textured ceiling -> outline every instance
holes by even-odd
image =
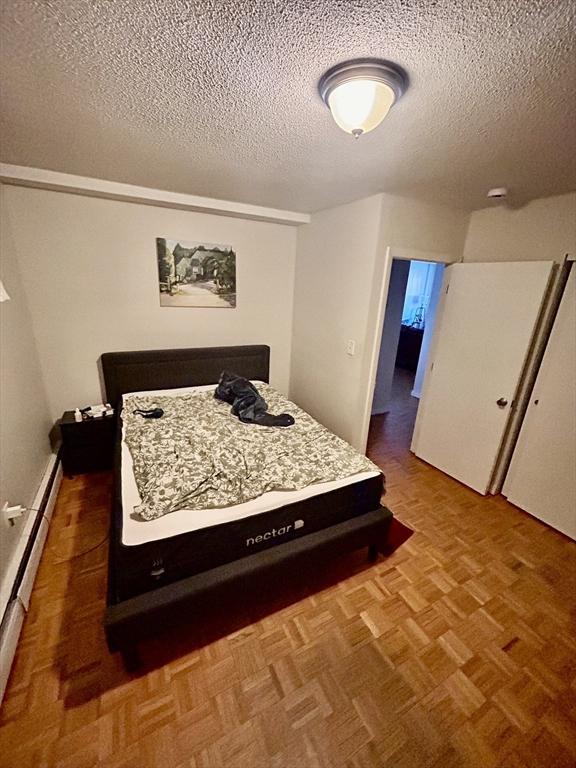
[[[448,203],[469,209],[484,207],[487,187],[507,185],[519,201],[576,189],[574,21],[576,6],[573,0],[239,0],[3,0],[1,4],[2,140],[0,159],[8,162],[164,189],[310,212],[381,191]],[[323,71],[341,60],[373,55],[397,61],[409,72],[411,87],[380,127],[357,141],[337,128],[316,92],[317,82]]]

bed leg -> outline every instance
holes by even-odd
[[[368,548],[368,561],[372,563],[376,562],[378,558],[378,554],[379,554],[377,545],[373,544],[371,544]]]
[[[121,651],[121,655],[124,666],[127,672],[134,672],[141,666],[142,662],[138,649],[136,645],[125,646]]]

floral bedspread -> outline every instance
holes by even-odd
[[[152,396],[132,395],[124,398],[122,416],[124,423],[124,439],[131,453],[134,473],[141,501],[134,511],[142,520],[151,520],[180,509],[204,509],[230,506],[251,500],[269,491],[294,490],[316,483],[329,481],[366,471],[380,471],[373,463],[267,384],[257,383],[257,388],[267,402],[271,413],[291,413],[296,423],[287,428],[269,427],[243,423],[230,413],[230,405],[215,399],[212,390],[174,396]],[[132,413],[136,409],[149,409],[161,407],[165,413],[160,419],[147,419]]]

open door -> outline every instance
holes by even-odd
[[[416,455],[482,494],[487,492],[524,364],[553,267],[553,262],[457,263],[445,269],[443,305],[440,311],[427,375],[411,448]]]

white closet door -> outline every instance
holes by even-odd
[[[430,368],[427,375],[411,448],[416,455],[481,493],[487,492],[525,359],[551,272],[553,262],[494,262],[450,265],[445,271],[445,294],[434,338]]]
[[[576,540],[576,265],[573,265],[542,363],[531,400],[505,482],[503,492],[511,502]]]

